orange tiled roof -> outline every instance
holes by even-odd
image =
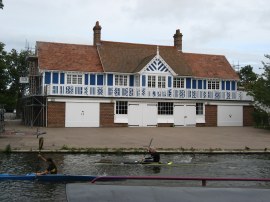
[[[69,44],[59,43],[41,42],[37,42],[37,49],[39,68],[45,70],[57,70],[70,71],[93,72],[104,72],[97,52],[96,47],[88,45],[81,45]]]
[[[192,71],[192,75],[196,77],[209,78],[231,79],[235,80],[239,80],[239,76],[237,74],[231,66],[225,57],[226,56],[220,55],[213,55],[201,54],[187,53],[183,53],[185,59]]]
[[[39,66],[40,69],[49,70],[78,71],[85,72],[103,72],[136,73],[140,71],[157,53],[157,46],[155,45],[125,43],[105,41],[101,41],[101,43],[98,47],[87,45],[79,45],[58,43],[42,42],[37,42],[37,50]],[[184,53],[180,52],[173,46],[159,46],[159,54],[174,71],[174,72],[180,76],[189,76],[207,78],[214,78],[239,80],[239,78],[225,57],[221,55],[210,55],[204,54]]]
[[[153,59],[157,52],[157,46],[155,45],[136,44],[128,43],[124,43],[105,41],[101,41],[101,45],[98,48],[99,53],[103,67],[105,72],[115,72],[132,73],[136,73],[140,71],[151,59]],[[183,56],[181,52],[177,51],[176,47],[170,46],[159,46],[159,54],[174,71],[178,74],[184,76],[191,76],[191,71],[185,61]]]

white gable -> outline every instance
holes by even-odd
[[[140,73],[144,72],[145,73],[168,73],[173,75],[177,75],[176,74],[172,69],[159,54],[159,51],[157,51],[157,55],[140,71]]]

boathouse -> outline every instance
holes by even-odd
[[[252,117],[253,106],[252,98],[246,92],[238,90],[237,83],[239,79],[238,75],[223,55],[218,55],[187,53],[182,50],[182,34],[178,28],[172,38],[173,46],[154,45],[108,41],[103,41],[101,35],[101,27],[97,21],[93,29],[93,45],[81,45],[61,43],[41,42],[36,42],[36,48],[35,55],[28,58],[29,74],[29,94],[24,100],[24,121],[26,125],[32,125],[51,127],[115,127],[119,126],[130,127],[158,127],[165,126],[169,127],[186,126],[249,126],[253,124]]]

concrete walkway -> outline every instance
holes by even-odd
[[[152,137],[153,139],[152,145],[157,148],[171,150],[207,150],[249,150],[259,150],[264,151],[266,147],[270,152],[270,130],[256,129],[252,127],[167,127],[160,127],[158,128],[40,128],[41,131],[46,131],[47,134],[43,135],[44,139],[44,144],[43,149],[48,150],[58,150],[64,147],[73,148],[105,148],[117,149],[142,148],[147,147]],[[8,144],[11,146],[12,150],[38,150],[38,140],[35,134],[37,128],[33,128],[22,126],[18,120],[14,120],[6,122],[6,129],[5,133],[0,135],[0,149],[4,150]]]

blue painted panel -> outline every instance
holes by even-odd
[[[145,87],[146,83],[146,79],[144,74],[142,77],[142,86]]]
[[[230,81],[226,81],[226,90],[230,90]]]
[[[170,75],[168,78],[168,88],[171,88],[172,86],[172,77]]]
[[[95,79],[96,80],[95,74],[90,74],[90,85],[95,85],[96,83]]]
[[[198,80],[198,89],[202,89],[202,80]]]
[[[103,85],[103,75],[97,75],[97,85]]]
[[[232,90],[236,90],[236,82],[234,81],[232,81],[231,85],[232,83]]]
[[[89,85],[88,84],[89,77],[88,74],[85,74],[85,85]]]
[[[64,84],[65,75],[66,74],[62,73],[60,75],[60,84]]]
[[[57,72],[53,72],[53,84],[58,84],[58,79],[59,81],[58,76],[59,78],[59,73]]]
[[[186,88],[189,89],[191,88],[191,78],[186,78]]]
[[[113,74],[108,74],[107,79],[107,85],[109,86],[113,86]]]
[[[204,84],[203,89],[206,89],[206,80],[203,81]]]
[[[222,81],[222,90],[225,90],[225,81]]]
[[[197,84],[195,79],[193,79],[192,82],[192,89],[196,89],[197,88]]]
[[[129,83],[131,87],[134,86],[134,75],[130,75],[130,82]]]
[[[51,82],[51,72],[45,72],[45,84],[50,84]]]

